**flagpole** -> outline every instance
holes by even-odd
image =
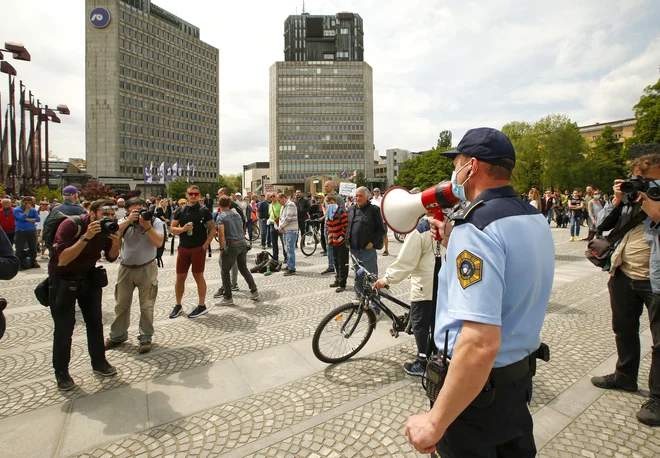
[[[16,169],[17,163],[16,147],[15,102],[15,77],[9,76],[9,88],[10,100],[9,107],[10,129],[11,155],[10,178],[11,176],[11,192],[16,195]]]

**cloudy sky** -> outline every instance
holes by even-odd
[[[421,150],[434,146],[440,130],[452,130],[455,145],[469,127],[486,125],[499,128],[509,121],[533,121],[550,113],[566,113],[580,125],[628,118],[644,87],[658,81],[660,62],[660,2],[656,0],[556,0],[550,3],[521,0],[440,1],[436,0],[373,0],[335,1],[307,0],[305,9],[312,14],[335,14],[343,10],[359,13],[364,21],[365,60],[374,68],[374,116],[376,148],[383,154],[388,147]],[[238,2],[211,0],[160,0],[155,3],[201,28],[201,39],[220,49],[220,164],[222,173],[240,173],[242,164],[268,160],[268,69],[274,62],[283,59],[283,22],[288,15],[302,12],[302,0],[258,0]],[[26,84],[42,101],[52,105],[67,103],[73,114],[51,130],[52,153],[63,158],[85,156],[84,81],[85,68],[84,27],[90,7],[83,8],[81,0],[0,0],[2,15],[2,40],[22,41],[32,54],[33,62],[11,61]],[[6,105],[6,82],[0,85],[0,92]]]

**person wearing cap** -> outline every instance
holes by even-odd
[[[63,188],[62,193],[63,198],[63,202],[52,209],[51,214],[57,211],[69,216],[82,215],[87,213],[84,208],[78,205],[79,197],[78,189],[74,186],[70,185]]]
[[[453,229],[450,237],[445,237],[445,221],[431,220],[432,232],[448,239],[446,261],[439,272],[434,337],[434,343],[442,352],[445,348],[450,361],[442,387],[429,413],[409,417],[405,432],[409,441],[421,454],[436,451],[443,457],[491,456],[524,458],[536,456],[532,419],[527,404],[531,399],[536,359],[541,342],[540,334],[552,287],[554,272],[554,244],[547,222],[541,213],[520,199],[509,182],[516,161],[514,147],[502,132],[489,128],[476,128],[468,131],[455,150],[441,153],[453,159],[455,168],[451,180],[453,194],[462,201],[470,201],[469,206],[452,214]]]
[[[379,188],[373,188],[373,196],[371,200],[371,203],[381,209],[382,198],[381,192]],[[382,254],[384,256],[389,256],[388,245],[389,247],[388,240],[388,228],[385,222],[383,226],[384,233],[383,238],[384,250]]]

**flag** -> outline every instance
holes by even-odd
[[[146,163],[145,161],[144,165],[144,169],[143,173],[144,177],[144,182],[147,183],[148,183],[150,173]]]
[[[9,135],[8,126],[9,128],[8,119],[8,108],[5,113],[4,131],[2,131],[0,147],[0,182],[5,183],[9,168]],[[0,129],[1,131],[1,124]]]
[[[347,178],[348,174],[345,170],[341,173],[341,177],[343,178]]]
[[[183,177],[183,167],[181,163],[179,161],[178,165],[177,170],[178,177]]]
[[[189,182],[190,180],[190,161],[187,161],[186,172],[186,181]]]
[[[158,169],[158,180],[159,184],[164,184],[165,182],[165,164],[166,163],[162,162]]]
[[[191,183],[194,183],[194,179],[195,169],[194,163],[191,163]]]
[[[166,181],[168,183],[172,181],[172,165],[168,162],[166,170],[167,170]]]
[[[153,169],[154,171],[153,160],[150,164],[149,169],[149,173],[147,183],[152,184],[153,182]]]
[[[174,180],[178,178],[178,162],[175,162],[172,166],[172,180]]]
[[[355,170],[351,176],[351,178],[353,178],[357,176],[357,170]]]

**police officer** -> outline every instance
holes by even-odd
[[[531,415],[527,406],[531,396],[536,351],[540,345],[540,334],[553,281],[554,265],[554,244],[546,219],[536,209],[520,200],[509,182],[515,163],[515,151],[509,139],[502,132],[489,128],[476,128],[468,131],[455,150],[442,153],[452,158],[456,169],[452,175],[452,191],[457,198],[472,203],[452,217],[454,224],[439,278],[434,341],[441,350],[448,332],[447,356],[451,359],[444,384],[430,412],[409,418],[405,432],[411,444],[423,454],[436,450],[442,458],[465,457],[533,457],[536,453]],[[446,229],[441,221],[431,220],[434,230],[444,234]]]

